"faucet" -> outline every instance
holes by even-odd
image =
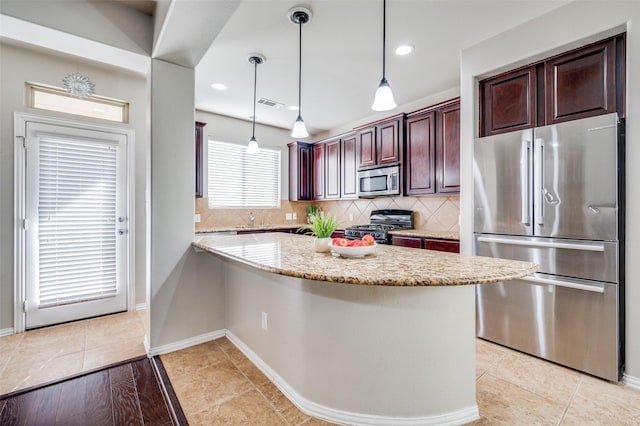
[[[253,228],[254,224],[255,218],[252,212],[250,212],[249,218],[249,222],[250,226],[252,226]]]

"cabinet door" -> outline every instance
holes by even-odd
[[[405,190],[405,195],[416,195],[431,194],[435,192],[435,112],[432,112],[411,116],[407,119],[406,126],[406,132]]]
[[[436,118],[436,191],[440,193],[454,193],[460,191],[460,104],[458,103],[437,111]]]
[[[322,142],[318,144],[314,144],[312,149],[313,153],[313,199],[320,200],[325,198],[325,146]]]
[[[289,150],[289,200],[293,201],[312,200],[312,171],[311,167],[312,163],[312,145],[301,142],[293,142],[288,144]]]
[[[357,168],[356,145],[357,139],[355,135],[346,136],[342,138],[341,173],[341,198],[357,198],[357,176],[356,172]]]
[[[377,141],[376,145],[377,151],[377,164],[381,165],[382,164],[396,163],[400,161],[399,151],[400,129],[400,120],[394,120],[389,122],[380,124],[376,126],[376,133]]]
[[[485,136],[517,130],[536,127],[536,95],[537,79],[536,66],[531,66],[488,79],[481,82],[481,105],[482,109],[481,122],[481,136]]]
[[[340,139],[336,139],[324,143],[325,149],[325,199],[336,199],[340,198],[340,176],[341,172],[340,167]]]
[[[432,239],[424,239],[424,248],[430,250],[442,251],[455,253],[459,253],[459,241],[446,240]]]
[[[359,131],[357,135],[357,155],[359,159],[359,167],[376,166],[376,131],[375,127],[370,127]]]
[[[392,245],[405,247],[418,248],[422,248],[422,239],[418,237],[414,237],[398,236],[392,235]]]
[[[608,113],[616,111],[615,62],[615,45],[614,40],[610,40],[583,48],[573,52],[556,57],[545,62],[546,96],[546,125],[554,123]]]

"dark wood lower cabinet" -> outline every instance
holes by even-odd
[[[459,253],[459,241],[439,239],[405,236],[400,236],[392,235],[392,245],[404,247],[428,249],[429,250],[442,251],[455,253]]]

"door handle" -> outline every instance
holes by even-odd
[[[599,293],[604,293],[604,286],[598,286],[576,283],[569,282],[552,279],[548,279],[528,276],[520,279],[522,280],[536,283],[554,285],[554,286],[563,287],[581,290]]]
[[[521,184],[522,199],[521,200],[521,223],[528,226],[531,222],[530,213],[531,192],[530,183],[531,150],[533,144],[528,140],[523,140],[524,161],[525,163],[524,167],[525,171]]]
[[[477,241],[480,242],[496,243],[512,245],[526,246],[531,247],[552,248],[578,250],[600,252],[605,252],[604,244],[582,244],[572,243],[550,242],[542,242],[523,240],[518,240],[496,237],[477,237]]]
[[[536,161],[537,166],[535,169],[535,174],[534,178],[537,186],[538,209],[539,213],[537,219],[538,225],[544,225],[544,211],[545,207],[544,205],[545,193],[546,189],[544,189],[544,140],[540,138],[536,138],[536,144],[538,147],[538,155]]]

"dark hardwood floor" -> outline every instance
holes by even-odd
[[[0,425],[86,425],[91,426],[114,425],[151,425],[155,426],[176,425],[186,425],[187,423],[159,359],[143,358],[124,363],[39,388],[7,395],[0,399]]]

